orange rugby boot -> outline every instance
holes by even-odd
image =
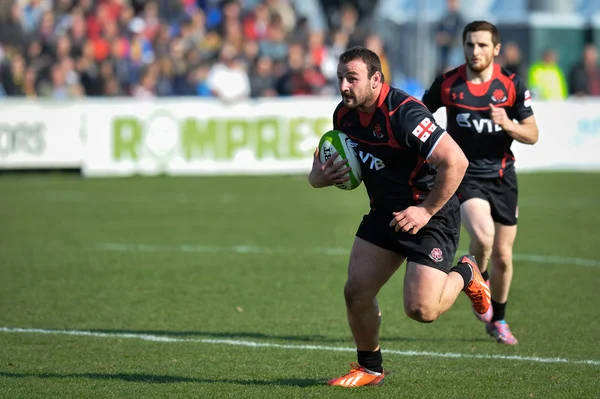
[[[385,373],[376,373],[366,369],[363,367],[355,363],[350,363],[351,369],[349,373],[338,378],[333,379],[328,382],[328,385],[333,386],[339,386],[349,388],[367,386],[381,386],[384,382]]]
[[[474,310],[478,313],[483,315],[491,308],[491,294],[490,289],[483,278],[480,272],[474,257],[470,255],[464,255],[459,259],[458,263],[464,263],[468,264],[472,272],[472,279],[464,290],[471,302]]]
[[[478,320],[484,323],[490,323],[493,316],[493,308],[494,307],[490,306],[487,312],[483,314],[480,314],[473,308],[472,307],[474,315],[476,316]],[[485,282],[489,289],[490,285],[490,281],[489,280],[485,280]]]

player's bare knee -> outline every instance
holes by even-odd
[[[512,268],[512,251],[506,250],[501,250],[499,251],[495,251],[492,253],[491,260],[494,268],[495,268],[499,271],[505,271]]]
[[[370,298],[368,294],[364,291],[363,287],[359,284],[354,282],[348,281],[345,285],[344,290],[344,294],[346,305],[348,309],[358,309],[362,307],[368,306],[371,302],[373,298]]]
[[[436,320],[439,316],[439,310],[432,307],[420,304],[409,304],[405,306],[405,312],[407,316],[416,321],[423,323],[430,323]]]
[[[471,245],[475,246],[481,253],[489,255],[492,251],[494,237],[493,234],[487,234],[483,233],[477,235],[472,238]]]

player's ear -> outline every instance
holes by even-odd
[[[372,80],[371,78],[372,89],[376,89],[377,87],[383,83],[383,76],[381,72],[380,71],[376,71],[373,75]]]
[[[494,55],[495,57],[499,55],[501,48],[501,44],[499,43],[495,46],[494,51]]]

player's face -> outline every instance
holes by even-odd
[[[369,80],[368,75],[368,70],[366,64],[360,60],[356,60],[346,63],[340,63],[337,70],[338,86],[345,106],[349,108],[359,108],[371,103],[375,94],[372,83],[373,77]]]
[[[473,72],[480,73],[487,69],[493,62],[494,58],[499,54],[501,44],[493,45],[491,32],[485,31],[478,31],[476,32],[468,32],[464,44],[464,53],[466,62],[468,66]]]

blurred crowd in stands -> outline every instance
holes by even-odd
[[[381,55],[385,80],[392,82],[391,70],[386,52],[386,45],[377,34],[359,26],[361,14],[355,4],[340,2],[335,19],[328,18],[324,28],[314,28],[310,22],[311,16],[301,14],[289,0],[5,0],[0,0],[0,96],[43,97],[58,99],[101,96],[131,96],[141,98],[176,96],[217,97],[225,101],[270,96],[331,95],[336,93],[336,69],[338,56],[351,45],[364,45]],[[596,47],[590,45],[586,47],[579,63],[570,71],[562,71],[556,64],[557,53],[549,50],[542,59],[529,66],[522,65],[519,46],[505,42],[500,62],[526,78],[540,98],[566,98],[569,94],[600,96],[600,76]],[[440,21],[435,37],[440,53],[440,70],[449,67],[448,56],[451,46],[460,45],[460,33],[465,23],[455,8],[455,1],[448,1],[448,14]]]

